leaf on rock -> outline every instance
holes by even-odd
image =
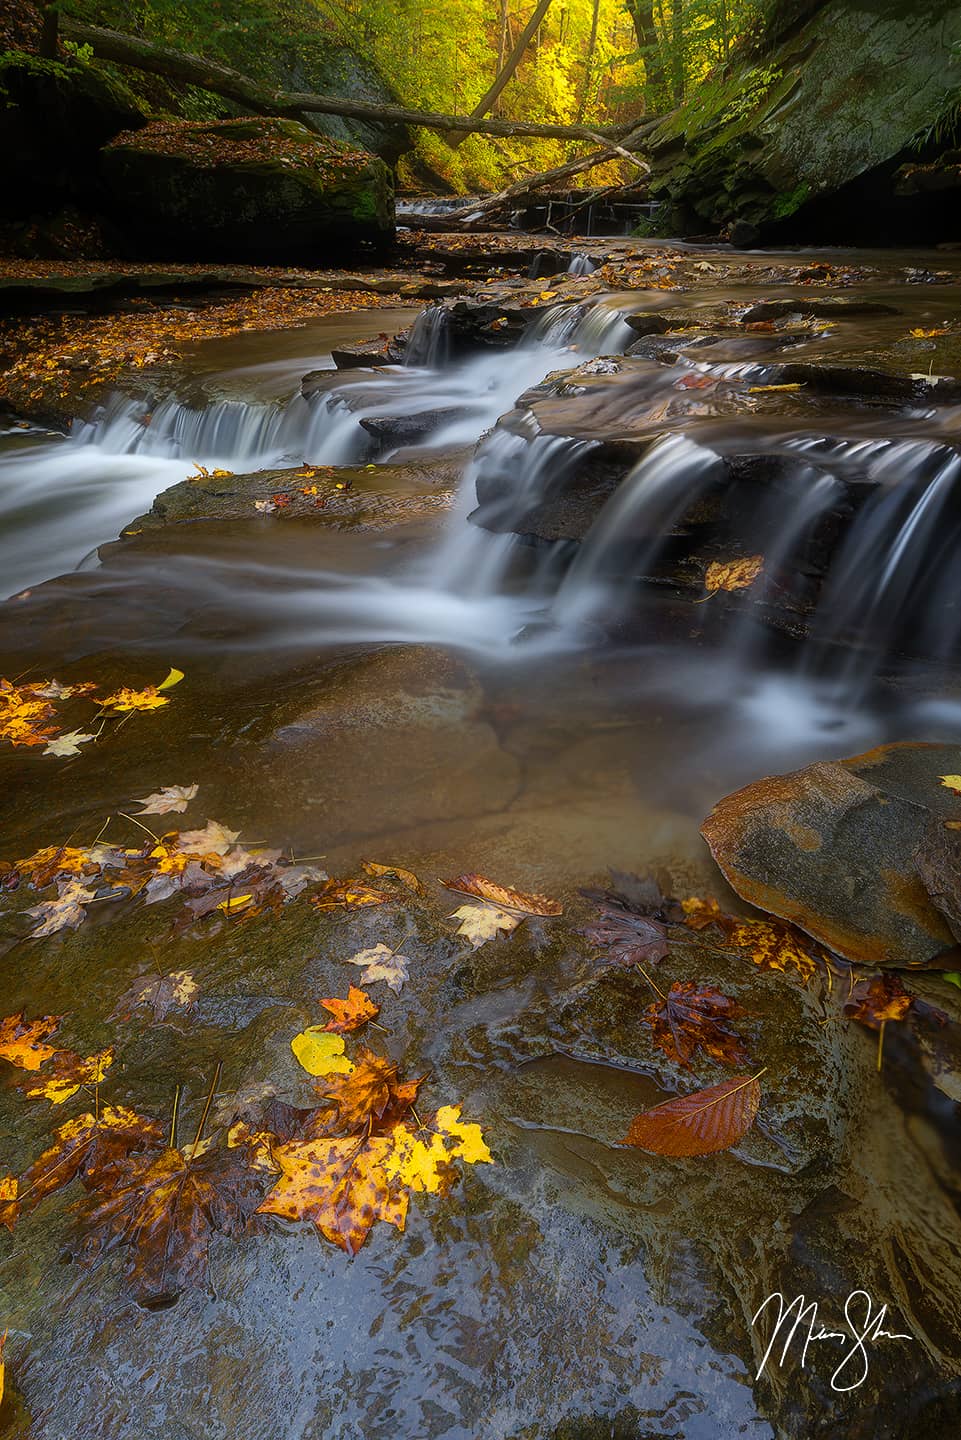
[[[661,961],[668,953],[667,931],[664,925],[639,909],[624,897],[607,891],[604,899],[598,902],[599,918],[582,932],[594,944],[605,951],[608,963],[626,966]]]
[[[21,1079],[18,1084],[28,1098],[43,1098],[55,1105],[63,1104],[86,1085],[98,1085],[104,1080],[107,1069],[112,1065],[115,1053],[112,1046],[103,1051],[84,1058],[71,1051],[57,1051],[47,1068],[33,1079]]]
[[[397,1143],[387,1163],[388,1174],[401,1180],[408,1189],[432,1193],[445,1192],[456,1174],[453,1161],[460,1158],[466,1163],[493,1162],[480,1126],[473,1123],[465,1124],[460,1120],[461,1106],[446,1106],[441,1108],[422,1131],[400,1126],[395,1132]]]
[[[96,892],[73,880],[67,881],[60,880],[57,898],[27,909],[25,913],[37,920],[37,926],[31,931],[30,938],[39,938],[51,935],[65,928],[76,928],[87,918],[83,907],[96,899]]]
[[[475,873],[466,873],[441,883],[448,889],[485,901],[501,910],[516,911],[524,915],[555,916],[563,913],[563,905],[541,894],[526,893],[501,885]]]
[[[457,934],[466,938],[475,949],[502,934],[512,933],[523,921],[524,917],[501,910],[494,906],[485,904],[477,906],[465,905],[454,911],[451,917],[459,921]]]
[[[684,913],[684,923],[690,928],[697,931],[713,926],[729,937],[734,933],[740,921],[722,911],[718,902],[713,897],[705,899],[694,897],[690,897],[681,901],[681,906]]]
[[[961,796],[961,775],[944,775],[939,777],[942,786]]]
[[[23,1070],[36,1071],[57,1053],[56,1048],[45,1043],[46,1038],[58,1029],[62,1016],[43,1016],[28,1022],[22,1013],[0,1020],[0,1058]]]
[[[136,1302],[150,1309],[171,1304],[184,1289],[204,1281],[210,1238],[218,1232],[236,1239],[242,1234],[262,1195],[262,1180],[243,1163],[242,1153],[234,1149],[193,1154],[168,1147],[155,1154],[132,1155],[117,1164],[108,1195],[86,1212],[90,1231],[85,1247],[86,1258],[95,1259],[119,1248],[128,1249],[127,1279]]]
[[[662,1156],[681,1157],[705,1155],[729,1149],[740,1141],[753,1124],[760,1104],[761,1092],[757,1077],[738,1076],[712,1087],[667,1101],[634,1117],[623,1143]]]
[[[0,1224],[12,1232],[20,1213],[18,1201],[19,1183],[17,1177],[0,1175]]]
[[[340,907],[352,909],[389,903],[394,897],[386,892],[367,885],[363,882],[353,882],[328,880],[317,894],[310,897],[312,904],[322,911],[330,910]]]
[[[64,846],[50,846],[37,851],[29,857],[15,862],[15,867],[20,876],[38,890],[46,889],[60,875],[78,876],[98,873],[100,867],[92,858],[91,852],[83,848]]]
[[[163,707],[170,703],[168,697],[159,694],[159,687],[148,686],[138,692],[126,686],[103,698],[101,705],[103,710],[117,714],[149,711]]]
[[[399,993],[409,976],[409,959],[381,942],[374,946],[360,951],[348,958],[347,963],[364,967],[360,978],[365,985],[383,980],[395,993]]]
[[[109,1018],[113,1021],[126,1021],[137,1010],[152,1010],[154,1023],[160,1024],[173,1011],[187,1012],[195,1003],[200,990],[191,973],[186,971],[175,971],[159,977],[149,972],[138,976],[121,997]]]
[[[334,1079],[321,1090],[323,1097],[337,1110],[334,1119],[324,1124],[325,1130],[331,1133],[356,1133],[373,1127],[387,1118],[396,1120],[406,1114],[414,1103],[421,1080],[400,1082],[398,1065],[365,1047],[361,1047],[352,1073],[341,1079]]]
[[[916,998],[905,990],[899,976],[893,973],[884,973],[856,983],[843,1007],[846,1015],[873,1030],[878,1030],[884,1022],[904,1019]]]
[[[203,829],[179,832],[174,832],[173,844],[177,851],[205,857],[209,855],[225,855],[237,840],[240,833],[232,831],[217,821],[209,821]]]
[[[319,1002],[334,1017],[324,1028],[328,1031],[338,1033],[350,1032],[358,1029],[377,1017],[380,1007],[374,1004],[363,990],[350,983],[347,999],[331,998],[323,999]]]
[[[424,888],[416,875],[411,871],[395,865],[385,865],[370,861],[363,861],[361,869],[374,878],[394,878],[417,894],[424,894]]]
[[[156,687],[158,691],[163,691],[172,688],[181,682],[185,677],[185,673],[178,669],[172,667],[163,681]]]
[[[61,757],[67,757],[74,756],[80,753],[79,746],[94,740],[98,737],[93,733],[85,733],[77,730],[73,730],[50,740],[46,745],[43,753]]]
[[[355,1067],[344,1053],[345,1044],[341,1035],[328,1033],[325,1027],[313,1026],[296,1035],[291,1042],[291,1049],[300,1065],[311,1075],[322,1076],[337,1073],[350,1074]]]
[[[749,954],[750,959],[762,970],[773,970],[784,974],[790,969],[795,970],[802,981],[806,984],[817,970],[816,962],[808,948],[812,943],[788,925],[770,919],[770,921],[744,921],[737,923],[729,933],[731,943]]]
[[[151,814],[162,814],[185,811],[189,802],[197,796],[199,784],[185,786],[169,786],[136,801],[142,807],[137,813],[142,815]]]
[[[389,1177],[386,1166],[396,1146],[392,1135],[372,1135],[360,1138],[324,1138],[293,1142],[274,1148],[273,1155],[282,1175],[259,1208],[260,1213],[273,1214],[286,1220],[309,1220],[325,1238],[352,1256],[360,1250],[375,1222],[379,1220],[404,1230],[410,1197],[398,1179]]]
[[[705,588],[709,595],[721,590],[732,592],[750,587],[762,572],[764,564],[764,558],[761,554],[726,562],[714,562],[708,566],[705,575]]]
[[[671,1059],[688,1068],[693,1055],[699,1048],[712,1058],[730,1064],[744,1064],[748,1057],[740,1038],[729,1022],[746,1014],[737,1002],[710,986],[699,986],[692,982],[674,982],[667,996],[649,1005],[641,1018],[651,1029],[654,1043]]]

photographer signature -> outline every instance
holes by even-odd
[[[831,1377],[831,1388],[838,1392],[847,1392],[858,1388],[867,1377],[869,1364],[868,1345],[884,1340],[913,1340],[913,1336],[886,1330],[887,1306],[882,1304],[875,1312],[873,1300],[867,1291],[855,1290],[848,1295],[844,1305],[845,1330],[827,1330],[819,1321],[819,1301],[806,1302],[806,1296],[798,1295],[789,1303],[780,1291],[767,1296],[752,1318],[753,1326],[772,1309],[776,1316],[775,1324],[755,1378],[761,1377],[777,1344],[783,1341],[779,1358],[773,1362],[779,1367],[784,1365],[791,1345],[797,1337],[802,1344],[800,1364],[804,1368],[810,1345],[823,1341],[834,1341],[850,1345]]]

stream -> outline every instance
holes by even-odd
[[[762,776],[903,739],[961,742],[958,407],[920,395],[830,396],[782,379],[780,364],[862,362],[890,373],[938,374],[927,348],[901,363],[911,328],[935,331],[961,316],[959,275],[929,286],[904,282],[905,256],[855,256],[873,278],[838,293],[886,306],[801,335],[783,355],[764,330],[673,354],[638,353],[629,315],[683,305],[692,331],[719,307],[798,295],[797,288],[708,279],[679,293],[622,290],[541,310],[515,346],[460,352],[437,305],[416,317],[404,365],[332,372],[332,348],[408,324],[409,310],[332,315],[302,329],[200,343],[184,356],[182,387],[155,400],[131,385],[63,435],[21,425],[0,437],[0,675],[149,684],[175,665],[187,675],[170,704],[68,760],[4,755],[5,860],[96,831],[162,785],[199,785],[184,825],[211,819],[344,876],[365,859],[408,868],[427,880],[474,871],[567,900],[612,872],[655,873],[670,894],[729,894],[712,867],[697,826],[721,796]],[[107,1012],[143,965],[195,972],[203,995],[194,1021],[155,1027],[124,1053],[120,1100],[166,1115],[175,1083],[194,1117],[218,1061],[224,1124],[232,1096],[301,1094],[288,1038],[315,1018],[311,998],[342,993],[348,955],[384,940],[411,954],[411,979],[391,1012],[389,1047],[490,1127],[497,1164],[473,1166],[462,1188],[411,1215],[405,1236],[381,1225],[353,1260],[294,1225],[211,1242],[209,1282],[154,1310],[117,1298],[117,1259],[84,1271],[62,1193],[0,1244],[0,1326],[10,1327],[10,1434],[42,1440],[394,1440],[670,1440],[957,1434],[961,1348],[956,1103],[893,1040],[883,1080],[874,1071],[874,1038],[824,1023],[828,1000],[771,974],[718,973],[766,1028],[762,1063],[789,1074],[754,1150],[658,1166],[617,1146],[627,1117],[666,1094],[638,1051],[631,976],[585,981],[583,940],[517,939],[454,955],[443,923],[369,909],[334,917],[294,912],[170,941],[162,904],[111,922],[108,905],[40,951],[1,935],[5,1013],[71,1013],[65,1032],[78,1046],[108,1044]],[[772,1372],[759,1384],[751,1312],[773,1289],[819,1296],[832,1314],[862,1280],[918,1341],[875,1351],[869,1380],[853,1398],[829,1389],[830,1365]],[[242,476],[328,466],[350,471],[353,513],[227,515],[138,522],[197,465]],[[705,516],[741,554],[766,557],[753,608],[734,595],[705,595],[684,550]],[[35,1155],[51,1123],[7,1087],[0,1094],[0,1176]],[[706,961],[697,935],[679,973],[698,978]],[[829,552],[815,602],[803,586]]]

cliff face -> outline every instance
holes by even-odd
[[[660,228],[667,234],[727,231],[744,244],[756,239],[873,244],[961,239],[961,191],[943,187],[922,193],[904,189],[903,167],[936,161],[939,154],[956,146],[961,92],[961,8],[952,0],[934,0],[922,7],[913,0],[828,0],[812,9],[809,3],[780,8],[764,48],[741,61],[726,78],[709,80],[655,133],[652,197],[667,202]]]

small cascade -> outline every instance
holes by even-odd
[[[573,255],[567,269],[568,274],[575,277],[587,276],[594,273],[598,267],[589,255],[577,252]]]
[[[404,356],[405,366],[435,369],[441,369],[450,362],[450,339],[449,314],[442,305],[436,304],[421,310],[413,323]]]

